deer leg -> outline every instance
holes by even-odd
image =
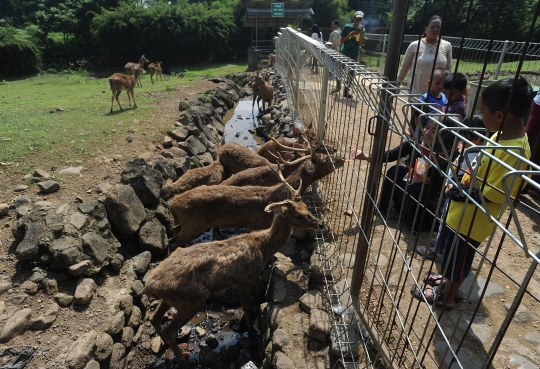
[[[110,114],[112,114],[113,110],[114,99],[115,97],[115,93],[116,92],[112,91],[111,104]]]
[[[161,300],[157,308],[151,316],[149,320],[152,325],[156,331],[160,336],[162,331],[161,322],[163,317],[170,307],[169,303],[168,305],[164,300]]]
[[[179,348],[176,342],[176,336],[179,329],[186,324],[197,311],[200,305],[191,303],[189,304],[195,307],[190,309],[188,307],[178,306],[180,307],[177,311],[176,315],[173,319],[167,326],[163,328],[161,335],[160,335],[163,339],[168,345],[175,355],[179,364],[180,368],[187,368],[188,366],[183,354]]]
[[[137,106],[134,96],[134,90],[132,90],[134,89],[130,90],[131,96],[134,102],[134,108],[137,108]]]
[[[255,337],[254,334],[255,333],[251,319],[250,309],[251,305],[250,304],[251,291],[252,283],[243,283],[242,286],[238,283],[239,296],[241,304],[249,334],[252,339]]]
[[[170,252],[174,251],[178,246],[184,246],[188,242],[193,240],[202,234],[206,229],[188,229],[184,226],[182,226],[180,232],[172,237],[169,241],[169,248]],[[174,226],[177,227],[179,226]]]
[[[123,109],[119,101],[119,95],[121,94],[122,90],[120,90],[116,92],[115,97],[117,102],[119,106],[121,111],[123,111]]]

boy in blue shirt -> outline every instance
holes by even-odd
[[[439,105],[438,109],[442,111],[447,102],[446,96],[442,93],[445,80],[449,73],[446,69],[442,68],[436,68],[433,72],[432,77],[428,84],[429,88],[429,92],[427,92],[418,100],[435,105]],[[427,125],[429,118],[425,116],[421,122],[419,121],[420,112],[415,109],[413,113],[415,132],[416,132],[421,123],[423,128]],[[435,113],[435,110],[433,108],[424,106],[420,110],[430,113]]]

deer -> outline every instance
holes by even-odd
[[[135,70],[138,68],[144,69],[144,64],[149,62],[148,58],[147,60],[143,54],[139,60],[139,63],[129,62],[124,66],[125,70],[126,70],[126,74],[131,76],[135,75]],[[141,88],[142,87],[142,83],[139,79],[138,84]],[[143,74],[146,73],[145,71]]]
[[[236,143],[230,143],[222,146],[218,153],[218,161],[201,168],[190,169],[174,183],[166,185],[162,187],[160,196],[166,201],[176,195],[183,193],[191,189],[204,185],[217,185],[234,174],[249,168],[271,165],[270,161],[258,155],[253,151],[243,145]]]
[[[172,251],[179,246],[183,246],[200,235],[209,228],[218,227],[241,228],[249,228],[253,230],[265,229],[271,225],[272,217],[263,211],[266,205],[271,202],[277,202],[287,200],[289,193],[289,188],[280,172],[281,183],[271,187],[259,186],[245,186],[241,187],[221,185],[209,186],[199,186],[175,197],[171,200],[170,209],[174,224],[173,230],[175,235],[169,240],[169,250]]]
[[[124,88],[128,96],[129,105],[131,108],[131,98],[133,98],[134,104],[134,108],[138,108],[134,96],[134,88],[137,82],[142,74],[146,73],[145,69],[140,68],[136,68],[135,72],[135,76],[130,76],[119,73],[114,74],[108,78],[112,93],[111,106],[110,112],[112,115],[113,109],[113,105],[115,97],[121,111],[123,109],[118,98],[121,93]]]
[[[278,152],[275,160],[279,163],[266,166],[247,169],[232,176],[221,183],[221,185],[236,186],[272,186],[281,182],[281,175],[285,177],[286,181],[293,186],[301,184],[300,193],[303,194],[311,184],[319,180],[332,173],[337,169],[343,167],[345,162],[343,158],[329,155],[316,153],[313,149],[311,155],[303,156],[291,162],[285,161]]]
[[[312,215],[295,190],[288,186],[292,198],[276,202],[268,202],[258,211],[272,218],[267,229],[233,237],[226,240],[199,244],[186,248],[178,248],[149,273],[144,292],[150,298],[162,299],[150,318],[151,324],[174,353],[181,368],[187,368],[188,364],[176,342],[177,331],[183,326],[200,310],[211,293],[225,289],[236,284],[250,337],[254,337],[254,330],[251,317],[250,306],[251,288],[258,279],[269,259],[284,246],[291,234],[294,227],[302,229],[324,229],[324,223]],[[174,318],[162,329],[161,322],[169,307],[174,307],[177,312]],[[259,214],[252,213],[256,218]]]
[[[270,63],[268,59],[262,59],[260,63],[260,67],[261,69],[265,68],[265,69],[269,67],[269,63]]]
[[[156,82],[159,76],[163,84],[162,74],[162,70],[161,63],[163,62],[157,61],[156,63],[152,63],[148,65],[148,69],[150,73],[150,77],[153,85],[154,81],[153,80],[153,75],[156,74]]]
[[[270,54],[269,54],[268,58],[269,62],[269,66],[272,67],[275,65],[275,55],[276,54],[272,53]]]
[[[259,74],[259,70],[255,76],[255,80],[252,84],[252,89],[254,93],[253,97],[252,110],[253,111],[255,100],[256,98],[259,111],[261,111],[259,103],[262,99],[263,112],[265,109],[265,102],[268,102],[268,106],[270,106],[273,99],[273,88],[270,83],[266,82],[264,75]],[[254,89],[254,83],[256,87]]]

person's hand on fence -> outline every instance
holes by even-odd
[[[351,151],[350,158],[353,160],[364,160],[368,161],[370,160],[370,156],[365,154],[361,149],[353,148]]]
[[[425,179],[425,174],[421,174],[417,172],[419,171],[413,171],[413,175],[412,180],[413,183],[422,183]]]

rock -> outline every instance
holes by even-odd
[[[168,239],[166,229],[156,218],[151,221],[145,222],[141,227],[139,231],[140,245],[141,249],[147,251],[151,252],[152,255],[166,255],[168,251]]]
[[[168,136],[164,136],[162,142],[162,147],[167,148],[169,148],[173,146],[173,140]]]
[[[148,250],[135,256],[126,263],[125,267],[132,270],[139,276],[143,276],[146,271],[151,260],[151,254]]]
[[[193,136],[189,136],[185,141],[184,143],[179,143],[179,147],[183,149],[189,153],[194,156],[197,156],[202,154],[206,151],[206,147],[197,137]]]
[[[146,217],[146,213],[143,204],[136,195],[132,187],[123,185],[117,185],[108,193],[105,202],[106,207],[109,220],[121,234],[129,236],[138,231],[140,225]]]
[[[0,217],[3,216],[7,215],[9,211],[9,205],[5,203],[0,203]]]
[[[55,236],[56,237],[60,237],[62,234],[64,228],[63,217],[61,214],[49,214],[45,216],[45,224],[48,230],[52,232]]]
[[[9,282],[0,282],[0,295],[8,291],[12,286],[13,285]]]
[[[38,188],[40,189],[41,193],[48,194],[56,192],[60,190],[60,186],[57,182],[50,180],[46,181],[37,183]]]
[[[123,265],[124,261],[123,255],[116,253],[112,258],[110,262],[109,263],[110,268],[115,271],[120,271]]]
[[[136,297],[141,297],[144,291],[144,286],[140,280],[136,280],[132,282],[131,287],[131,291],[133,292],[133,296]]]
[[[50,177],[50,175],[45,171],[41,169],[36,169],[32,175],[32,177],[36,178],[49,179]]]
[[[299,301],[299,304],[302,309],[308,313],[313,309],[323,309],[324,305],[323,298],[319,290],[313,290],[309,291],[302,296]]]
[[[284,349],[289,343],[290,339],[288,333],[284,330],[279,328],[274,331],[274,332],[272,336],[272,342],[274,347],[278,350],[284,351]]]
[[[109,328],[107,332],[111,335],[113,336],[119,333],[123,328],[125,324],[125,314],[121,311],[119,311],[111,320]]]
[[[92,360],[88,362],[84,369],[100,369],[100,364],[96,360]]]
[[[53,295],[57,293],[58,293],[58,283],[56,279],[49,278],[45,278],[42,282],[42,287],[46,294],[49,295]]]
[[[22,195],[15,199],[10,206],[10,208],[17,208],[21,206],[30,206],[32,202],[29,196],[27,195]]]
[[[109,367],[111,369],[123,369],[125,360],[125,353],[126,351],[124,346],[120,343],[115,343],[113,346],[113,350],[111,356]]]
[[[75,167],[68,167],[58,171],[58,175],[80,175],[80,173],[83,169],[83,166],[79,166]]]
[[[9,318],[7,320],[0,332],[0,343],[7,343],[16,336],[20,335],[24,333],[31,316],[32,312],[30,308],[25,308],[18,311]]]
[[[151,339],[150,347],[153,353],[157,354],[160,351],[163,344],[163,342],[160,336],[157,336]]]
[[[138,158],[127,162],[121,175],[121,181],[123,184],[130,185],[134,190],[136,194],[144,205],[150,205],[158,203],[163,178],[160,172],[151,168],[149,164],[144,159]]]
[[[12,304],[13,305],[23,305],[26,301],[28,297],[26,294],[14,294],[9,297],[8,302]]]
[[[19,261],[26,261],[31,260],[35,258],[39,255],[39,244],[44,234],[41,224],[32,222],[27,226],[25,231],[23,240],[18,244],[15,250],[15,255]]]
[[[202,338],[203,337],[207,334],[207,331],[203,328],[199,326],[198,325],[195,329],[195,331],[198,336],[198,337]]]
[[[309,327],[308,335],[313,338],[323,343],[327,342],[330,333],[331,327],[330,321],[330,317],[327,312],[317,309],[312,309],[310,314]]]
[[[296,368],[294,362],[286,355],[283,352],[279,351],[274,355],[273,364],[275,368],[276,369],[294,369]]]
[[[26,293],[30,295],[34,295],[36,294],[38,290],[38,286],[35,282],[28,280],[21,284],[20,288]]]
[[[181,177],[183,175],[190,169],[191,163],[191,158],[188,156],[184,157],[182,157],[174,160],[174,166],[177,177]]]
[[[140,308],[137,306],[133,306],[131,314],[127,324],[130,327],[134,329],[134,330],[138,328],[141,322],[142,314]]]
[[[101,183],[97,185],[96,191],[101,194],[106,194],[114,187],[110,184],[105,182],[106,183]]]
[[[210,347],[206,346],[202,346],[200,349],[199,354],[199,363],[200,365],[209,366],[214,366],[218,364],[218,359],[216,354]]]
[[[29,214],[31,209],[28,207],[23,205],[16,208],[17,218],[20,218],[25,216]]]
[[[88,232],[81,237],[82,243],[83,248],[86,254],[91,257],[96,264],[101,265],[106,261],[110,259],[109,253],[110,251],[110,246],[108,242],[100,235],[96,233],[92,232]]]
[[[57,293],[54,297],[55,301],[62,307],[66,307],[70,305],[73,301],[73,296],[69,295],[65,293]]]
[[[84,202],[80,204],[79,203],[78,209],[81,213],[91,215],[99,204],[100,203],[96,200],[92,201]]]
[[[97,286],[94,280],[90,278],[78,279],[77,285],[74,296],[73,304],[82,305],[87,305],[90,301]]]
[[[78,338],[76,342],[74,342],[70,348],[66,361],[70,369],[83,369],[89,361],[93,358],[96,346],[97,332],[93,331],[84,334]]]
[[[534,317],[534,315],[527,307],[522,304],[518,307],[518,308],[514,316],[514,321],[518,323],[527,323],[531,321]],[[511,308],[511,304],[505,304],[504,306],[507,311]]]
[[[106,333],[98,333],[96,340],[96,349],[94,355],[95,360],[102,362],[108,359],[112,355],[114,341],[110,335]]]
[[[174,139],[178,141],[182,141],[186,140],[189,134],[189,130],[184,126],[177,126],[173,131],[169,131],[168,134]]]
[[[208,346],[212,349],[214,349],[218,347],[219,345],[219,343],[215,335],[211,334],[209,334],[205,341]]]
[[[19,185],[17,186],[12,190],[15,192],[21,192],[26,190],[30,187],[26,185]]]
[[[44,314],[37,317],[33,318],[29,321],[29,326],[28,324],[29,329],[36,330],[44,330],[50,327],[57,317],[59,312],[60,308],[59,306],[53,303],[51,306]]]
[[[117,298],[116,304],[115,308],[116,306],[120,311],[124,312],[126,318],[130,316],[132,312],[133,306],[133,298],[131,295],[123,294],[119,294]]]
[[[67,268],[70,274],[74,276],[79,276],[83,274],[92,264],[90,260],[85,260],[81,262],[73,265],[72,265]]]
[[[121,343],[126,347],[128,348],[131,347],[132,342],[134,335],[134,329],[128,326],[122,329]]]
[[[164,180],[170,179],[174,181],[178,178],[175,168],[174,161],[170,159],[160,158],[158,158],[155,163],[153,167],[153,168],[161,173]]]
[[[78,212],[76,212],[69,215],[69,223],[79,230],[84,227],[87,222],[88,222],[89,218],[88,216]]]
[[[32,269],[33,274],[32,275],[29,279],[31,281],[37,283],[41,283],[47,276],[47,272],[42,269],[38,267],[36,267]]]
[[[180,148],[176,147],[173,147],[169,149],[164,151],[167,151],[173,155],[173,158],[177,159],[181,158],[189,156],[188,155],[186,151]]]

